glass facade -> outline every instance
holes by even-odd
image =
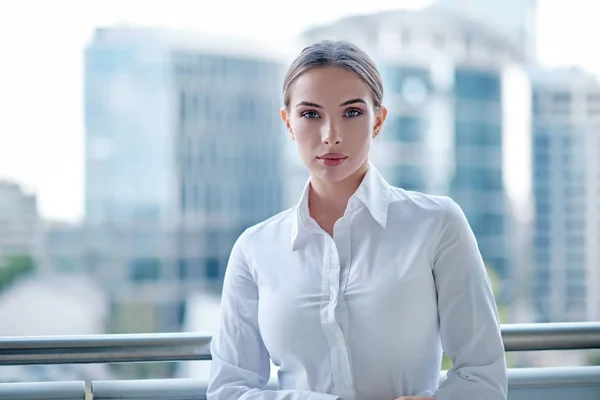
[[[169,125],[169,93],[168,64],[162,49],[141,45],[109,45],[95,42],[85,52],[85,103],[86,159],[85,214],[88,222],[127,221],[140,219],[156,221],[166,217],[168,212],[170,187],[169,178],[172,172],[173,156],[172,132]]]
[[[505,192],[502,177],[502,121],[498,117],[502,112],[502,77],[498,71],[463,68],[456,68],[454,82],[455,122],[454,127],[456,163],[455,175],[451,185],[452,196],[462,207],[478,240],[484,260],[504,281],[509,278],[509,262],[507,242],[507,214],[504,205]],[[483,201],[487,198],[494,201]],[[478,197],[478,201],[471,200]]]
[[[385,125],[383,139],[390,144],[418,148],[422,147],[425,143],[428,126],[428,117],[421,106],[431,89],[430,75],[428,69],[408,66],[383,64],[381,71],[382,77],[385,84],[386,102],[389,112]],[[406,160],[401,157],[395,157],[391,167],[387,171],[387,179],[395,186],[414,191],[427,191],[427,172],[419,160]],[[406,113],[402,111],[404,103],[417,105],[417,109],[410,113]]]
[[[283,178],[281,171],[281,143],[285,138],[279,115],[279,87],[275,85],[277,77],[283,75],[283,68],[277,63],[261,59],[243,58],[206,53],[199,57],[192,57],[187,53],[176,52],[172,54],[175,87],[178,92],[178,123],[177,142],[179,161],[177,168],[180,214],[184,221],[201,221],[207,232],[205,252],[205,278],[219,281],[225,269],[230,250],[240,233],[246,228],[272,216],[282,210]]]
[[[155,326],[133,326],[115,321],[115,331],[155,330],[168,331],[180,329],[181,318],[169,317],[183,312],[189,294],[204,288],[218,291],[232,246],[243,230],[281,211],[284,177],[281,171],[281,143],[286,137],[279,117],[280,97],[278,77],[283,78],[283,68],[278,62],[259,57],[196,49],[180,50],[144,36],[117,29],[106,35],[100,34],[85,52],[86,181],[85,185],[86,223],[84,259],[94,258],[93,272],[108,289],[117,307],[136,297],[138,288],[142,293],[157,293],[157,298],[146,298],[147,305],[157,316],[151,320]],[[107,237],[101,248],[90,237],[98,232]]]
[[[534,122],[533,161],[535,209],[534,239],[533,243],[535,264],[534,274],[535,280],[533,291],[534,306],[537,322],[577,321],[586,319],[586,304],[587,224],[586,191],[585,134],[571,124],[543,121],[542,110],[537,108]],[[550,96],[554,103],[569,101],[570,93],[561,93]],[[545,96],[543,92],[534,94],[534,99]]]

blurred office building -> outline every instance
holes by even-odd
[[[485,25],[490,29],[496,31],[504,36],[507,44],[516,47],[525,57],[528,63],[535,64],[537,56],[537,18],[538,0],[438,0],[429,8],[433,10],[459,14]]]
[[[594,321],[600,319],[600,229],[600,130],[600,84],[597,77],[577,69],[538,71],[534,76],[534,145],[533,150],[536,215],[534,249],[535,256],[534,295],[536,322]]]
[[[13,182],[0,180],[0,265],[1,267],[8,257],[21,256],[26,256],[35,257],[39,248],[39,232],[40,222],[37,205],[37,198],[34,194],[28,193],[18,184]]]
[[[279,117],[281,83],[283,79],[283,65],[277,54],[259,45],[238,39],[188,32],[154,29],[112,27],[97,30],[85,53],[85,124],[86,128],[85,223],[80,236],[86,254],[77,255],[111,293],[114,331],[172,331],[181,329],[187,300],[191,293],[213,289],[217,294],[232,244],[244,229],[280,211],[282,207],[282,140],[286,138]],[[54,231],[54,239],[65,243],[70,230],[62,226],[63,233]]]
[[[383,135],[374,142],[372,159],[391,184],[410,190],[449,195],[462,206],[476,235],[485,261],[497,274],[502,284],[498,298],[501,303],[512,301],[514,294],[514,263],[513,216],[525,213],[530,202],[528,170],[529,162],[527,150],[508,154],[507,148],[527,149],[531,140],[530,111],[530,84],[524,65],[524,55],[498,32],[470,18],[453,13],[426,10],[421,12],[397,11],[345,18],[329,25],[315,28],[304,33],[299,42],[304,45],[322,39],[342,39],[352,41],[371,54],[382,72],[385,88],[385,103],[389,111]],[[509,176],[516,173],[524,178],[516,185],[511,186]]]

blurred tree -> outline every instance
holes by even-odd
[[[497,296],[502,291],[501,282],[498,277],[493,268],[486,262],[485,266],[491,285],[494,295]],[[505,304],[498,304],[498,311],[499,315],[500,323],[503,324],[507,323],[508,317],[508,310]],[[449,370],[452,366],[452,362],[449,357],[444,354],[442,361],[442,370]],[[506,354],[507,364],[508,367],[512,367],[514,364],[513,356],[508,353]]]
[[[35,261],[29,254],[15,254],[7,257],[0,261],[0,291],[8,287],[12,284],[19,278],[31,274],[35,269]]]
[[[600,366],[600,351],[591,351],[588,357],[588,365],[593,366]]]

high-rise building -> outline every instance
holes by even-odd
[[[382,136],[374,142],[372,158],[391,183],[406,189],[452,196],[463,208],[477,237],[484,259],[505,284],[499,299],[508,301],[513,293],[511,224],[514,191],[507,184],[507,175],[517,169],[526,178],[528,166],[527,157],[506,150],[530,139],[529,98],[529,83],[524,66],[523,54],[493,30],[464,16],[429,10],[420,12],[398,11],[346,18],[330,25],[311,29],[301,37],[303,45],[322,39],[344,39],[355,43],[364,49],[374,58],[382,73],[388,116]]]
[[[600,147],[600,84],[596,77],[576,69],[539,72],[534,75],[534,136],[533,157],[536,213],[534,241],[535,267],[533,301],[538,322],[558,322],[596,320],[600,317],[600,228]]]
[[[530,62],[535,62],[537,54],[537,14],[538,0],[438,0],[430,7],[435,10],[458,13],[481,23],[505,36],[507,42],[516,47],[524,54]]]
[[[282,67],[276,55],[254,44],[242,43],[237,39],[222,38],[191,33],[148,29],[107,28],[98,29],[93,41],[86,50],[85,66],[86,162],[86,222],[91,223],[145,221],[157,221],[169,225],[216,218],[221,225],[231,219],[260,220],[279,208],[278,165],[281,125],[278,115],[280,104],[279,84],[283,74]]]
[[[282,142],[285,130],[279,118],[280,84],[283,78],[283,67],[277,55],[261,46],[238,39],[167,30],[127,28],[98,29],[85,54],[86,172],[86,226],[82,235],[87,250],[85,266],[110,284],[113,298],[129,302],[157,302],[158,306],[144,314],[136,304],[126,309],[147,319],[145,330],[166,330],[179,329],[183,313],[183,305],[189,294],[202,289],[207,281],[219,285],[233,243],[244,229],[282,210]]]

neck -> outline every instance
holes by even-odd
[[[344,214],[350,197],[354,194],[360,185],[368,169],[368,162],[367,162],[349,177],[339,182],[325,182],[315,177],[311,177],[309,197],[309,208],[311,216],[326,214],[338,218]]]

